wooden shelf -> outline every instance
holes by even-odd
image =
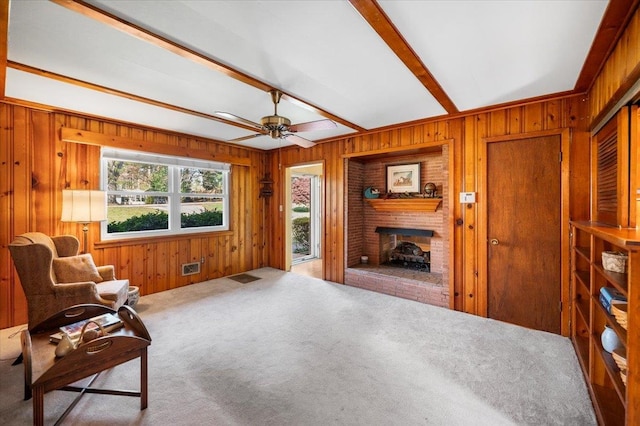
[[[605,270],[602,265],[602,263],[594,263],[594,267],[596,271],[602,275],[602,277],[614,287],[620,291],[627,297],[628,291],[628,275],[625,273],[619,273]]]
[[[590,287],[590,273],[587,271],[583,271],[575,270],[575,275],[580,284],[582,284],[584,288],[588,291],[589,291]]]
[[[637,250],[640,245],[640,230],[633,228],[619,228],[603,225],[593,222],[577,221],[579,222],[571,222],[575,227],[591,234],[598,238],[602,239],[620,247],[636,247]]]
[[[614,316],[608,313],[606,309],[602,305],[599,300],[599,297],[593,296],[594,305],[598,307],[598,311],[602,313],[606,322],[610,327],[614,329],[620,340],[626,348],[627,344],[627,330],[623,328],[620,324],[618,324]]]
[[[640,281],[640,231],[635,229],[622,229],[589,222],[572,222],[572,260],[574,264],[572,275],[572,339],[592,397],[599,424],[604,425],[639,425],[640,412],[638,403],[639,393],[637,381],[638,361],[634,358],[640,346],[640,340],[633,331],[640,327],[636,312],[640,299],[631,288]],[[600,331],[605,324],[611,327],[626,348],[629,364],[629,375],[627,386],[623,384],[618,367],[610,354],[603,349],[600,339]],[[628,325],[629,332],[617,323],[615,319],[602,305],[599,300],[601,287],[614,287],[628,297],[629,308]],[[617,273],[604,270],[601,261],[601,255],[604,250],[614,250],[626,252],[628,256],[627,273]]]
[[[366,200],[375,210],[380,211],[409,212],[416,211],[431,212],[435,212],[443,200],[440,198],[407,198],[385,199],[373,199],[367,198]]]
[[[620,402],[614,389],[594,384],[592,387],[592,394],[595,400],[595,404],[596,412],[602,425],[621,425],[625,424],[625,412],[624,407]]]
[[[589,371],[589,338],[587,338],[576,336],[573,341],[575,350],[581,367],[586,377]]]
[[[577,247],[576,245],[575,249],[576,253],[582,256],[582,258],[588,261],[590,261],[590,251],[589,247]]]

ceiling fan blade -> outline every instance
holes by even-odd
[[[337,127],[336,123],[331,120],[327,119],[322,119],[324,120],[319,120],[315,121],[296,124],[291,125],[288,130],[292,132],[300,132],[331,129]]]
[[[293,134],[286,134],[281,137],[300,146],[304,148],[309,148],[317,144],[309,140]]]
[[[220,111],[216,111],[213,115],[224,118],[228,120],[234,121],[247,125],[254,127],[257,129],[262,130],[263,126],[259,124],[252,121],[235,115],[230,113]]]
[[[333,121],[329,120],[319,120],[317,121],[309,121],[305,123],[292,124],[289,128],[289,132],[309,132],[315,130],[321,130],[334,129],[338,126]]]
[[[238,142],[250,139],[261,136],[264,136],[264,134],[253,134],[251,135],[250,135],[229,140],[229,142]]]

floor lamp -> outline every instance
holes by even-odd
[[[107,221],[106,212],[106,192],[97,190],[63,190],[62,209],[61,222],[74,222],[83,224],[83,253],[88,253],[88,224],[92,222]]]

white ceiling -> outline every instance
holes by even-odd
[[[324,115],[290,100],[292,96],[342,119],[335,129],[299,133],[304,138],[316,140],[447,114],[445,109],[348,1],[270,1],[124,1],[92,0],[87,3],[196,53],[216,61],[291,95],[282,99],[277,112],[297,123],[324,119]],[[58,4],[43,0],[11,0],[10,7],[6,96],[135,123],[225,141],[255,133],[250,130],[207,118],[217,111],[226,111],[256,122],[273,111],[270,95],[261,89]],[[459,111],[573,90],[607,5],[605,0],[419,1],[381,0],[377,2]],[[76,84],[11,65],[12,62],[155,101],[156,105]],[[237,143],[267,150],[291,144],[264,136]],[[158,106],[157,102],[177,106],[179,110]]]

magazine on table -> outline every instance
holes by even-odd
[[[62,334],[64,333],[68,334],[71,340],[74,341],[79,340],[82,329],[86,323],[92,321],[86,328],[88,330],[96,330],[100,328],[96,323],[100,324],[107,333],[120,328],[124,325],[121,319],[117,315],[110,313],[105,314],[60,327],[60,331],[49,336],[52,343],[58,343],[62,338]]]

